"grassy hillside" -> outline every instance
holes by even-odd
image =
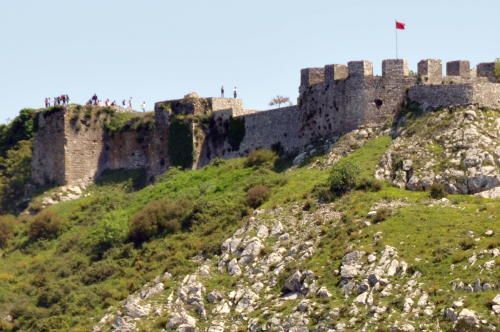
[[[62,203],[48,209],[51,214],[61,219],[61,229],[56,238],[33,241],[28,236],[29,225],[34,221],[20,217],[16,225],[16,235],[2,252],[0,268],[0,314],[12,313],[15,318],[15,327],[23,330],[44,331],[61,329],[88,330],[94,319],[98,318],[107,307],[121,300],[144,283],[163,271],[167,271],[178,277],[192,270],[196,265],[189,259],[198,254],[209,255],[218,254],[221,241],[239,226],[249,209],[246,200],[246,191],[253,186],[262,184],[269,188],[271,197],[266,204],[280,204],[290,200],[301,199],[318,183],[323,182],[327,175],[319,171],[302,169],[291,173],[277,173],[266,165],[258,167],[245,167],[244,160],[231,160],[213,165],[197,171],[181,171],[173,169],[164,175],[156,184],[136,192],[132,190],[134,179],[141,174],[110,174],[99,184],[90,189],[90,196],[76,201]],[[188,200],[193,206],[187,223],[175,234],[160,235],[141,245],[136,245],[128,239],[129,224],[132,217],[157,199]]]
[[[8,225],[12,231],[0,252],[0,330],[41,331],[88,331],[104,314],[107,308],[115,306],[142,285],[166,271],[174,276],[166,285],[167,291],[198,266],[192,258],[200,254],[209,258],[220,253],[220,244],[245,222],[253,207],[268,208],[296,203],[313,210],[317,205],[318,197],[333,200],[334,207],[344,215],[341,226],[321,229],[323,236],[318,251],[304,264],[318,275],[321,284],[326,285],[333,295],[328,301],[333,307],[344,299],[338,287],[339,276],[335,274],[343,255],[352,250],[375,251],[386,245],[397,247],[401,258],[410,264],[412,270],[421,272],[425,288],[439,308],[444,307],[459,296],[467,298],[467,306],[486,316],[495,291],[472,293],[450,291],[450,282],[458,278],[468,283],[473,282],[480,272],[482,281],[497,282],[500,278],[497,258],[492,272],[478,270],[487,258],[480,258],[474,267],[469,266],[468,259],[480,250],[499,247],[497,238],[482,236],[487,229],[500,234],[498,201],[458,195],[448,196],[449,201],[430,200],[428,192],[408,192],[374,180],[373,175],[380,158],[391,142],[390,137],[382,136],[371,141],[335,165],[334,169],[356,169],[353,175],[356,188],[341,197],[327,196],[333,178],[331,169],[322,170],[305,166],[278,173],[273,167],[273,156],[265,153],[255,154],[249,158],[215,162],[204,169],[192,171],[170,170],[154,184],[137,190],[143,176],[142,172],[111,172],[89,190],[89,195],[78,200],[58,204],[33,217],[0,217],[0,224]],[[375,222],[366,215],[380,202],[388,206]],[[382,234],[381,240],[373,241],[375,234]],[[1,320],[8,315],[13,321]]]

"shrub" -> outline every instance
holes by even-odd
[[[189,201],[182,199],[174,201],[167,199],[160,200],[154,201],[147,205],[140,211],[133,216],[130,224],[129,237],[134,243],[139,244],[161,234],[165,234],[174,233],[180,230],[186,219],[192,211],[192,206]]]
[[[459,243],[459,245],[462,250],[467,250],[473,248],[475,245],[475,243],[473,239],[467,238],[468,239],[461,240]]]
[[[87,269],[82,277],[82,282],[87,285],[89,285],[101,282],[109,278],[119,272],[120,268],[116,264],[115,262],[100,261],[95,263],[89,267]]]
[[[374,223],[379,223],[385,220],[391,215],[391,211],[387,208],[380,208],[376,213],[373,219]]]
[[[330,184],[330,191],[336,196],[341,196],[356,187],[356,177],[359,172],[358,168],[355,164],[348,162],[344,163],[340,163],[335,166],[334,167],[330,176],[329,182]]]
[[[357,185],[356,188],[361,190],[377,192],[381,190],[382,188],[382,182],[376,179],[362,178]]]
[[[51,239],[57,237],[57,236],[61,230],[61,221],[60,217],[53,212],[49,210],[45,210],[34,217],[32,221],[30,222],[28,232],[28,236],[31,241],[35,241],[41,239]]]
[[[0,157],[0,211],[7,211],[13,213],[18,212],[24,208],[23,203],[26,197],[27,187],[31,177],[32,144],[30,140],[25,140],[19,142],[13,147],[6,152],[5,157]]]
[[[131,221],[129,233],[129,237],[131,241],[138,244],[142,243],[150,239],[159,234],[159,230],[157,221],[153,219],[149,218],[149,216],[145,213],[139,212],[139,214],[133,217]]]
[[[245,166],[248,167],[260,166],[265,165],[273,165],[277,158],[277,156],[273,151],[264,149],[259,149],[251,152],[248,156],[245,162]]]
[[[447,196],[444,185],[439,183],[435,183],[431,186],[430,191],[430,197],[434,199],[439,199],[443,198]]]
[[[92,252],[94,258],[98,259],[102,258],[103,254],[108,250],[117,244],[121,242],[126,235],[120,224],[109,220],[105,220],[97,225],[91,234],[90,238],[93,245]]]
[[[267,186],[263,185],[256,185],[252,187],[247,191],[247,193],[246,200],[248,205],[253,208],[256,208],[266,201],[269,197],[269,189]]]
[[[14,232],[14,226],[15,218],[11,216],[0,216],[0,248],[2,248],[6,247],[9,241],[13,236]]]

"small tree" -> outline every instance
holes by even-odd
[[[278,108],[280,108],[282,103],[283,104],[287,103],[290,105],[291,105],[290,98],[288,97],[278,95],[272,99],[269,104],[271,106],[279,105],[278,106]]]

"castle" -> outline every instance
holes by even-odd
[[[155,103],[154,116],[150,124],[138,127],[126,126],[117,131],[110,131],[103,123],[106,111],[95,107],[82,118],[65,109],[57,109],[41,112],[37,115],[32,164],[32,178],[34,183],[42,186],[92,182],[106,170],[129,169],[144,169],[151,180],[171,167],[196,168],[204,166],[215,158],[230,158],[246,155],[253,150],[261,148],[273,149],[281,153],[295,153],[316,142],[333,137],[337,137],[361,126],[381,125],[390,121],[406,102],[415,102],[425,109],[436,109],[442,107],[472,105],[500,109],[500,82],[495,75],[495,62],[482,63],[472,70],[468,61],[455,61],[446,63],[446,77],[443,73],[441,60],[429,59],[418,62],[418,73],[410,74],[406,60],[383,60],[381,76],[373,76],[373,64],[368,61],[353,61],[345,65],[334,64],[319,68],[308,68],[301,71],[298,105],[263,111],[246,111],[240,99],[200,98],[195,94],[191,94],[182,99]]]

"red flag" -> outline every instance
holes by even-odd
[[[405,25],[407,24],[397,21],[396,22],[396,29],[403,30],[405,30]]]

